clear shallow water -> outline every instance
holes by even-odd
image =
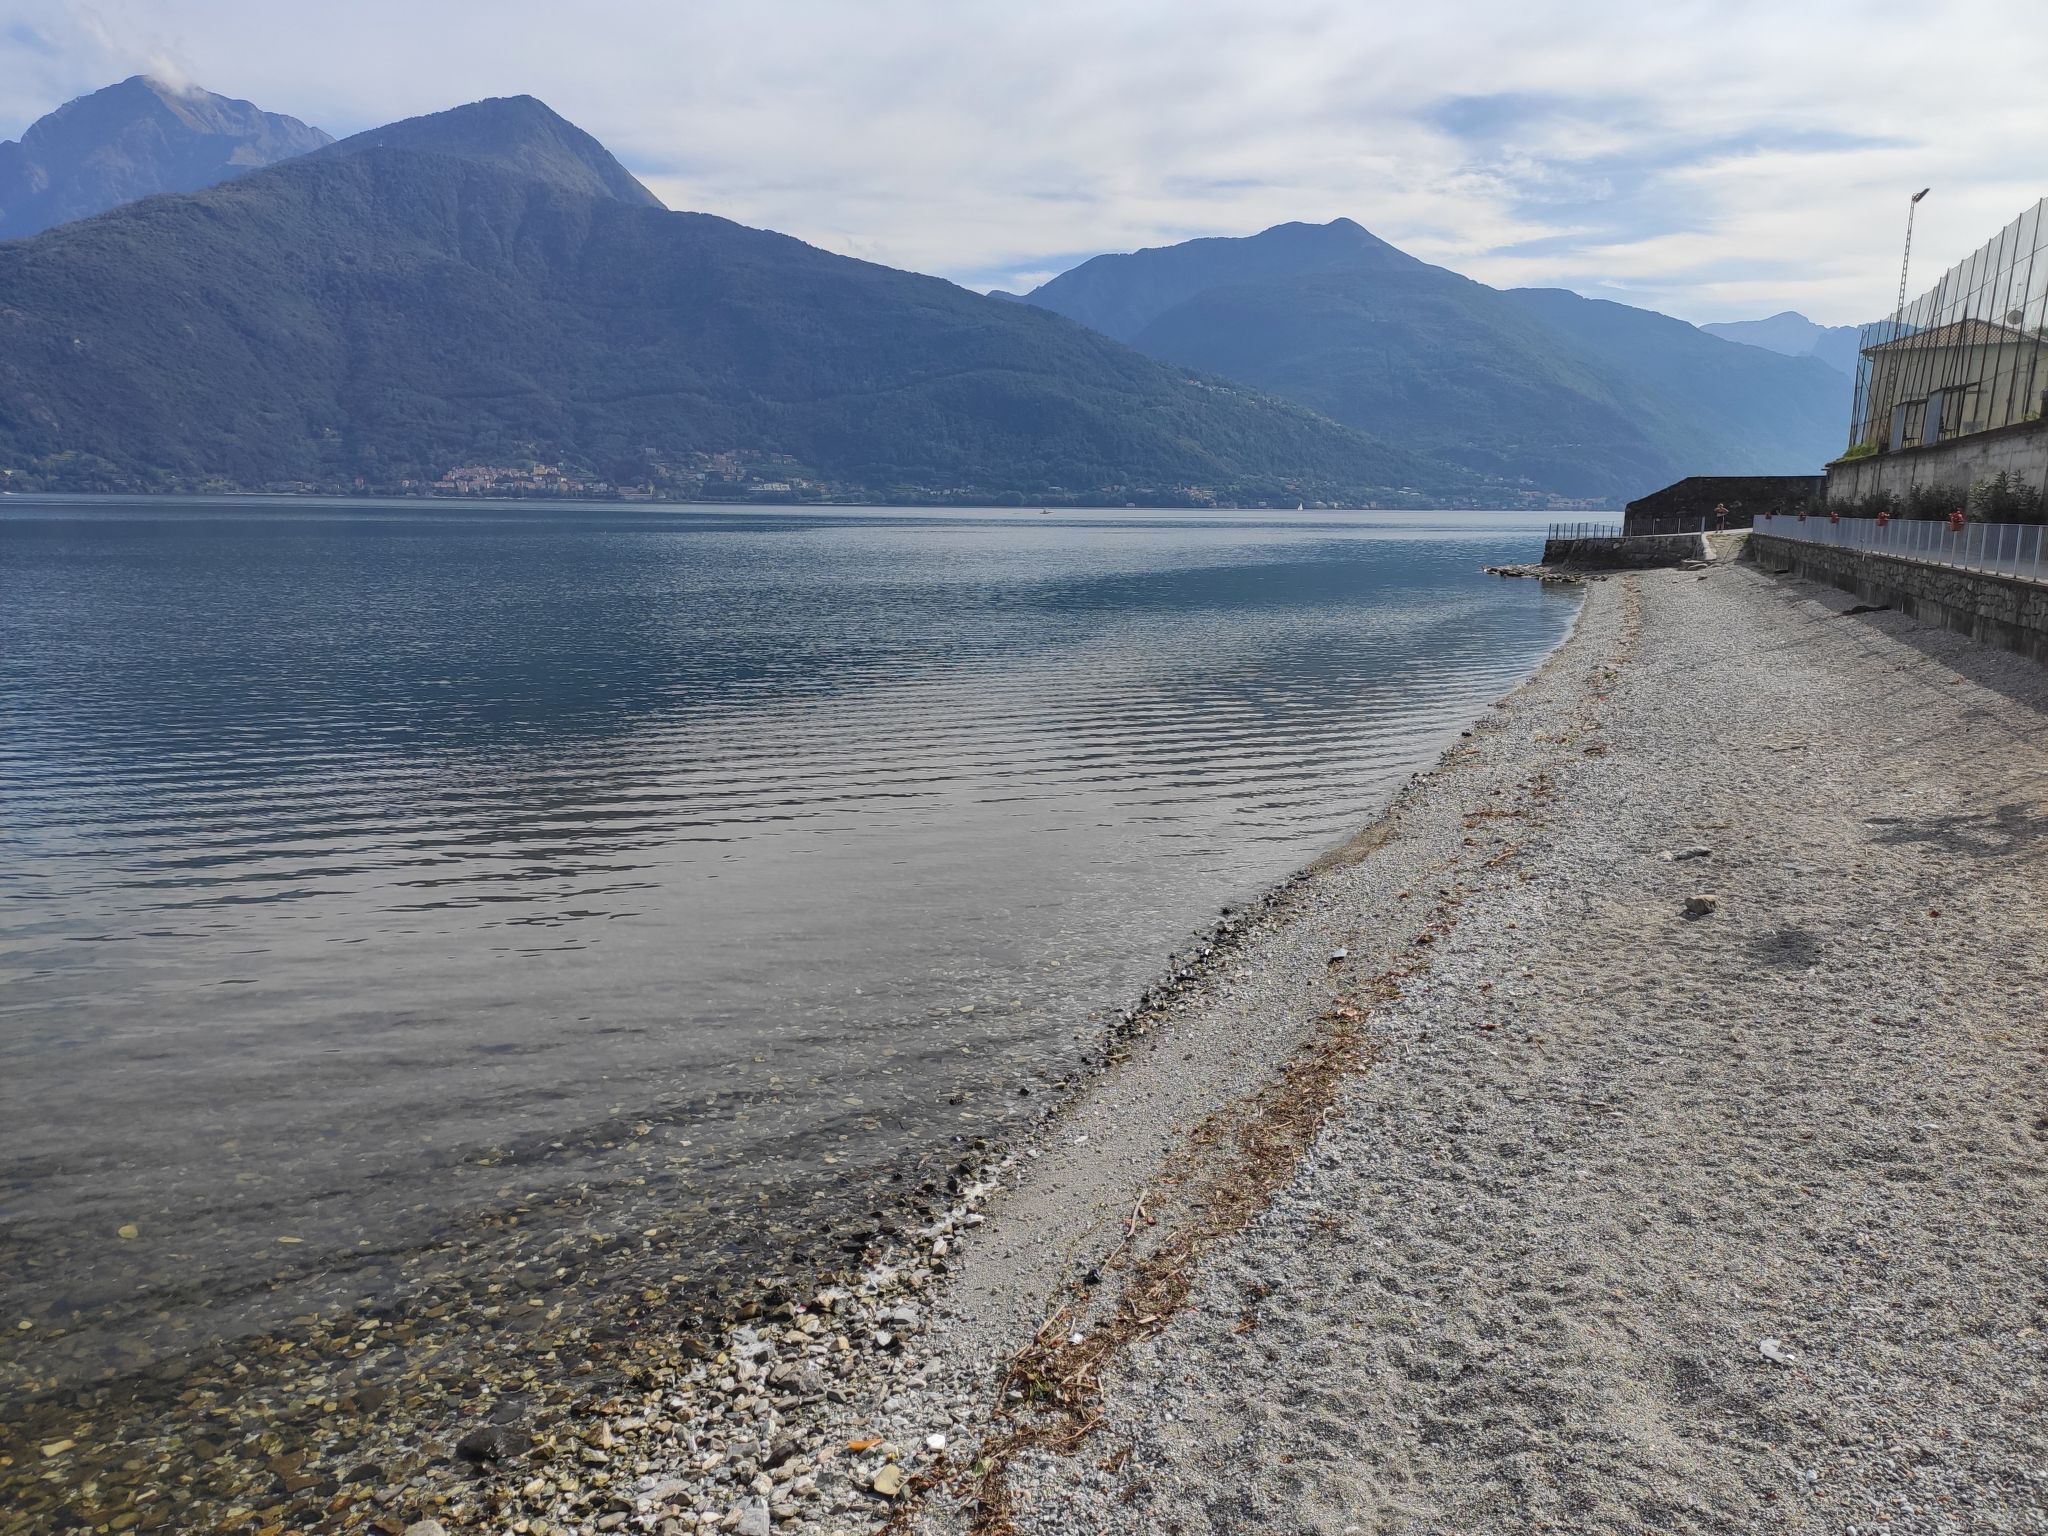
[[[1292,871],[1358,827],[1388,790],[1563,637],[1574,600],[1480,567],[1538,553],[1539,526],[1499,514],[779,513],[582,508],[29,503],[0,501],[0,1316],[38,1325],[6,1336],[0,1385],[23,1391],[118,1370],[332,1301],[404,1287],[417,1254],[448,1249],[487,1264],[508,1207],[662,1237],[662,1269],[784,1263],[828,1219],[874,1206],[886,1182],[1036,1106],[1018,1092],[1064,1073],[1197,922]]]

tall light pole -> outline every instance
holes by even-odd
[[[1909,204],[1909,214],[1906,232],[1897,307],[1895,311],[1894,330],[1894,340],[1898,337],[1903,325],[1903,313],[1906,306],[1908,277],[1914,221],[1918,203],[1927,196],[1931,188],[1924,188],[1912,195]]]

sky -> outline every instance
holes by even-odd
[[[1915,237],[1915,293],[2048,191],[2048,28],[2036,0],[1831,3],[1550,0],[1084,0],[346,0],[0,0],[0,139],[67,99],[138,72],[189,82],[315,123],[338,136],[484,96],[532,93],[595,135],[668,204],[784,231],[831,250],[988,288],[1025,289],[1095,254],[1345,216],[1418,256],[1498,286],[1560,286],[1705,322],[1797,309],[1828,325],[1877,319],[1893,307],[1908,195],[1931,184]]]

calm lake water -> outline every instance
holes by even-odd
[[[1195,926],[1342,841],[1401,779],[1563,637],[1575,600],[1480,568],[1537,555],[1541,526],[1513,515],[712,511],[392,505],[0,503],[0,1320],[0,1388],[22,1393],[123,1370],[329,1302],[403,1288],[423,1252],[490,1264],[507,1211],[661,1236],[663,1270],[785,1263],[831,1215],[878,1205],[877,1190],[1038,1106],[1023,1090],[1065,1074]]]

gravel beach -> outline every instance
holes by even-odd
[[[1299,881],[1179,995],[1141,1015],[1129,1058],[1050,1126],[936,1295],[932,1319],[878,1382],[812,1430],[828,1454],[820,1504],[786,1529],[868,1529],[858,1489],[894,1457],[901,1520],[919,1531],[1199,1533],[1597,1530],[2010,1531],[2048,1530],[2048,1037],[2048,676],[2028,662],[1739,564],[1595,580],[1575,637],[1356,845]]]

